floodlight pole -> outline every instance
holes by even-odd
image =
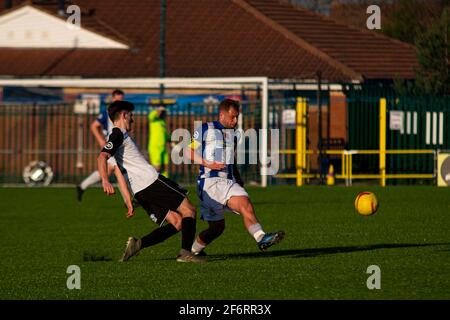
[[[161,0],[160,5],[160,78],[164,78],[165,76],[165,37],[166,15],[166,0]],[[160,103],[164,97],[164,85],[162,82],[160,85]]]

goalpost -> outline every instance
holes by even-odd
[[[93,78],[89,79],[81,78],[67,78],[13,79],[0,79],[0,86],[17,86],[36,87],[40,86],[51,87],[80,88],[103,88],[146,89],[158,89],[162,85],[168,89],[205,89],[210,88],[235,89],[239,89],[244,85],[256,86],[261,88],[261,103],[262,107],[261,114],[261,144],[260,148],[261,156],[261,169],[260,173],[261,177],[261,187],[267,187],[268,161],[268,77],[249,77],[199,78],[185,77],[187,78]]]

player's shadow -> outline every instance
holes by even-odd
[[[386,249],[393,249],[417,247],[424,247],[435,246],[450,245],[450,243],[440,243],[418,244],[401,243],[399,244],[377,244],[371,245],[349,246],[318,248],[297,249],[283,250],[278,250],[275,248],[268,249],[273,251],[244,253],[237,253],[213,255],[208,255],[208,260],[215,261],[215,260],[256,258],[279,257],[304,258],[314,257],[326,255],[367,251]]]
[[[254,206],[267,205],[271,206],[272,205],[287,205],[287,203],[284,201],[266,201],[262,200],[258,201],[254,200],[256,201],[252,201],[252,203]],[[289,206],[292,206],[294,204],[304,204],[309,202],[300,200],[296,201],[294,200],[290,200],[288,204]]]
[[[113,259],[107,255],[90,252],[84,252],[83,255],[83,261],[86,262],[105,262],[112,261]]]

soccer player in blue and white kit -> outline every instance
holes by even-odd
[[[90,126],[91,133],[93,134],[101,148],[106,144],[106,141],[113,128],[113,124],[109,118],[107,108],[104,108]],[[82,201],[82,196],[85,191],[88,187],[102,181],[98,170],[96,170],[83,180],[80,184],[76,186],[77,196],[78,201]],[[112,97],[111,102],[124,100],[124,91],[117,89],[112,92]],[[114,158],[110,158],[108,165],[108,175],[110,176],[115,170],[116,164]],[[120,187],[122,193],[123,195],[122,189]]]
[[[208,222],[208,228],[200,233],[193,244],[192,253],[199,255],[205,255],[203,249],[223,233],[225,226],[224,211],[229,210],[241,215],[246,229],[257,243],[259,249],[263,251],[282,240],[285,232],[281,231],[273,233],[265,233],[255,214],[254,208],[245,189],[237,167],[235,154],[238,137],[238,133],[235,129],[237,124],[240,108],[239,102],[231,99],[224,99],[219,106],[219,120],[205,123],[194,132],[194,138],[190,146],[191,150],[190,157],[196,164],[200,164],[200,174],[198,178],[198,193],[201,203],[200,210],[202,219]]]
[[[108,179],[108,159],[115,158],[118,167],[126,178],[135,198],[148,214],[160,227],[141,239],[129,238],[121,261],[126,261],[139,253],[143,249],[161,242],[175,234],[181,227],[182,239],[181,251],[177,257],[177,262],[204,262],[203,259],[192,254],[191,250],[195,236],[196,226],[196,211],[186,195],[187,191],[171,180],[159,175],[155,168],[148,163],[129,134],[132,128],[134,104],[126,101],[116,101],[108,107],[108,114],[114,125],[107,142],[98,156],[98,169],[102,180],[103,190],[108,195],[114,194],[114,189]],[[128,217],[134,216],[134,209],[130,202],[127,202],[128,212]],[[168,223],[163,226],[164,222]]]

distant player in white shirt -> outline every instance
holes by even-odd
[[[176,233],[181,227],[182,237],[182,247],[177,258],[177,262],[203,262],[204,260],[192,254],[191,249],[195,237],[196,225],[196,210],[186,196],[187,191],[182,188],[174,182],[157,173],[154,167],[150,165],[141,153],[139,149],[128,133],[132,129],[134,104],[126,101],[116,101],[108,107],[109,118],[113,121],[114,127],[106,144],[103,148],[98,158],[98,167],[102,180],[103,190],[108,195],[114,194],[114,189],[108,179],[107,161],[114,155],[118,167],[127,179],[132,192],[139,203],[149,215],[152,220],[160,226],[149,234],[141,239],[130,237],[121,261],[126,261],[144,248],[163,241]],[[127,202],[128,217],[134,216],[134,207]],[[164,222],[169,223],[163,226]]]
[[[219,106],[219,120],[205,123],[194,132],[194,138],[190,146],[192,150],[190,154],[191,160],[200,165],[200,174],[198,178],[198,193],[201,203],[200,210],[202,219],[208,222],[209,227],[200,233],[193,244],[192,252],[199,255],[204,255],[203,249],[223,233],[225,226],[224,211],[229,210],[241,215],[246,229],[255,240],[260,250],[265,250],[283,239],[284,235],[283,231],[272,233],[265,233],[255,215],[254,208],[245,189],[237,167],[235,154],[237,141],[239,138],[238,133],[235,129],[237,124],[240,108],[239,102],[229,99],[224,99]]]

